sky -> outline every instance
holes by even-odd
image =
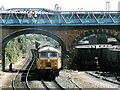
[[[118,9],[118,3],[120,0],[0,0],[0,7],[3,6],[4,6],[5,9],[16,8],[45,8],[54,10],[54,8],[55,4],[59,4],[60,8],[61,6],[62,11],[76,11],[80,10],[85,11],[105,11],[106,9],[106,1],[110,1],[110,9],[108,10],[113,11],[119,10]]]

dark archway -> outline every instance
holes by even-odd
[[[62,49],[61,53],[62,51],[62,64],[63,62],[64,57],[65,59],[66,53],[66,47],[62,39],[61,39],[57,36],[52,33],[42,29],[34,28],[29,28],[25,29],[19,30],[6,37],[2,40],[2,70],[5,71],[5,48],[7,44],[11,39],[24,34],[42,34],[52,38],[53,39],[57,41],[60,45]]]
[[[97,51],[99,55],[97,56],[96,57],[100,56],[99,57],[101,58],[99,61],[102,59],[101,55],[103,56],[103,54],[101,54],[103,51],[104,50],[98,50],[97,48],[97,50],[93,48],[88,48],[90,49],[86,48],[82,48],[78,50],[76,50],[77,48],[75,46],[79,45],[77,46],[82,45],[88,45],[91,43],[84,44],[80,44],[79,41],[83,39],[85,37],[87,37],[94,34],[103,34],[107,35],[116,39],[118,43],[116,44],[119,45],[120,45],[120,34],[118,32],[110,30],[102,30],[96,29],[98,30],[88,30],[88,31],[83,33],[75,39],[73,47],[73,50],[71,51],[72,53],[75,57],[74,56],[72,60],[73,60],[72,62],[74,62],[75,59],[77,61],[82,60],[81,59],[83,55],[83,58],[85,55],[86,57],[82,59],[85,61],[82,63],[88,63],[86,62],[87,60],[86,61],[84,60],[88,58],[88,55],[90,60],[90,56],[92,60],[94,56],[93,54],[93,57],[90,55],[95,53],[96,56],[97,52],[96,54]],[[118,54],[120,53],[117,54],[118,58],[118,60],[117,58],[118,61],[120,56]],[[80,56],[79,59],[77,56]],[[76,59],[78,58],[78,60]],[[75,62],[77,63],[79,62]],[[77,51],[79,52],[76,52]],[[80,54],[77,54],[78,53]]]

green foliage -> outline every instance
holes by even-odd
[[[15,63],[17,61],[18,57],[22,57],[23,56],[30,51],[30,50],[34,45],[35,47],[35,43],[36,41],[40,43],[41,44],[47,44],[55,46],[55,47],[60,49],[62,47],[60,47],[58,42],[49,37],[39,34],[40,35],[36,34],[25,34],[27,35],[22,35],[17,37],[13,39],[8,42],[6,47],[5,50],[5,57],[6,61],[5,59],[5,65],[7,65],[11,63]]]
[[[21,35],[21,36],[15,38],[9,41],[5,49],[5,57],[6,61],[5,59],[5,65],[7,65],[11,63],[15,63],[16,62],[18,57],[22,57],[23,54],[24,56],[25,52],[26,54],[28,50],[28,46],[32,43],[31,42],[28,38],[27,40],[25,35]]]

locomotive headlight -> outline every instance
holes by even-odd
[[[58,66],[56,64],[55,62],[55,66]]]
[[[40,65],[42,68],[42,64],[43,64],[41,61]]]
[[[48,63],[50,60],[51,59],[48,59]]]

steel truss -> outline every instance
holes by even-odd
[[[0,25],[5,26],[77,26],[94,25],[120,25],[120,12],[118,11],[67,11],[51,10],[43,8],[12,8],[14,9],[9,9],[2,11],[0,11]]]

